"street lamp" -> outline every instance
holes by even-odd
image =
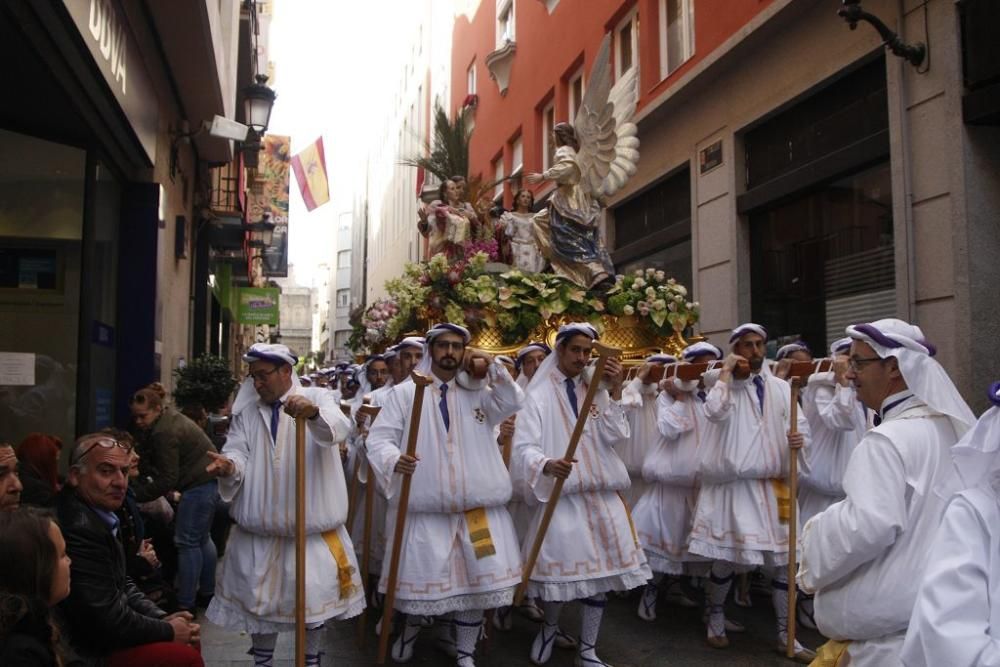
[[[271,214],[265,211],[260,221],[245,225],[250,234],[249,247],[262,249],[270,246],[273,240],[273,234],[276,224],[270,221]]]
[[[837,14],[847,22],[851,30],[856,29],[858,22],[863,21],[867,22],[875,28],[884,42],[884,46],[897,56],[903,58],[914,66],[919,67],[924,60],[927,51],[924,43],[920,42],[911,45],[906,43],[880,19],[876,16],[863,10],[861,6],[861,0],[842,0],[842,5]]]
[[[255,82],[243,88],[244,104],[244,122],[250,129],[242,148],[245,166],[252,169],[256,169],[258,165],[258,159],[261,146],[261,138],[268,128],[270,117],[276,97],[275,91],[265,84],[269,78],[265,75],[258,74]]]

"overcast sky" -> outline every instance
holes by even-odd
[[[402,50],[395,48],[402,41],[395,37],[408,27],[402,18],[408,0],[365,0],[361,2],[322,0],[276,0],[270,34],[270,58],[276,69],[272,84],[278,94],[269,129],[270,134],[290,135],[293,155],[322,135],[332,196],[329,203],[307,213],[293,174],[290,185],[290,262],[295,265],[296,282],[310,286],[317,264],[334,262],[337,216],[351,208],[351,192],[355,182],[362,182],[366,147],[373,134],[368,125],[378,121],[382,94],[394,88],[383,83],[398,81]]]

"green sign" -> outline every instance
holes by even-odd
[[[238,308],[237,319],[240,324],[260,324],[277,325],[279,321],[279,288],[238,288]]]

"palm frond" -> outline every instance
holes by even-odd
[[[454,175],[468,176],[468,160],[470,131],[467,122],[467,110],[463,109],[456,117],[452,124],[443,108],[439,106],[435,110],[432,148],[427,154],[402,158],[400,165],[422,168],[443,181]]]

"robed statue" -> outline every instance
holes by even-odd
[[[614,267],[600,234],[605,198],[618,192],[634,173],[639,158],[637,128],[631,121],[637,102],[637,85],[634,67],[611,88],[610,81],[610,35],[606,35],[597,54],[584,97],[572,125],[562,122],[555,125],[553,139],[556,147],[554,164],[541,174],[534,173],[527,176],[527,183],[537,183],[547,179],[558,185],[546,208],[534,215],[537,245],[554,272],[583,287],[593,288],[614,278]]]

